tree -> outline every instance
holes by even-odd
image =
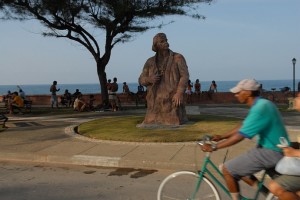
[[[204,19],[205,17],[197,13],[197,6],[201,3],[211,3],[212,0],[0,0],[0,16],[2,20],[26,20],[35,19],[41,22],[41,24],[47,28],[43,35],[60,38],[66,38],[79,43],[87,49],[92,54],[97,66],[97,72],[101,89],[102,100],[105,104],[108,100],[108,92],[106,86],[107,81],[105,69],[110,59],[113,47],[119,43],[124,43],[132,40],[136,33],[141,33],[153,28],[159,28],[172,22],[164,23],[155,23],[155,19],[162,18],[166,16],[175,15],[187,16],[198,19]],[[105,38],[102,51],[95,33],[94,29],[99,29],[105,33]]]

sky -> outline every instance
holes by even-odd
[[[133,41],[115,46],[112,51],[112,57],[106,69],[108,78],[117,77],[119,83],[123,82],[136,83],[146,60],[155,54],[151,49],[153,36],[159,32],[163,32],[167,35],[171,50],[182,54],[186,59],[191,79],[193,83],[197,78],[201,81],[235,81],[247,78],[254,78],[258,80],[285,80],[293,78],[293,70],[292,59],[297,58],[295,70],[296,79],[300,79],[300,0],[214,0],[213,4],[201,4],[198,9],[199,13],[205,16],[206,20],[197,20],[187,17],[171,17],[175,22],[160,29],[154,29],[142,34],[138,34]],[[98,77],[96,71],[96,63],[88,51],[80,45],[69,40],[43,37],[40,34],[44,27],[34,20],[28,22],[6,21],[0,21],[0,85],[50,84],[55,80],[62,84],[87,83],[98,83]],[[103,50],[103,42],[99,45]],[[105,36],[100,34],[100,38]]]

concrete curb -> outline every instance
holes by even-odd
[[[96,156],[80,155],[67,156],[47,155],[41,155],[33,153],[5,153],[1,152],[0,155],[0,160],[5,161],[29,162],[44,163],[52,163],[63,164],[78,165],[93,166],[114,167],[120,167],[120,162],[121,158],[115,157]]]
[[[174,163],[166,162],[161,162],[145,160],[140,160],[132,161],[134,160],[123,159],[119,157],[93,156],[87,155],[60,156],[54,155],[41,155],[33,153],[0,153],[0,161],[21,162],[46,163],[59,164],[88,166],[109,167],[133,168],[154,169],[174,169],[172,170],[181,169],[194,169],[197,164]]]

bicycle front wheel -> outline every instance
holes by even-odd
[[[270,192],[266,198],[266,200],[278,200],[278,197],[275,196],[271,193]]]
[[[165,178],[160,185],[158,190],[157,197],[158,200],[220,200],[219,194],[216,188],[210,180],[205,177],[203,179],[198,190],[196,189],[198,183],[199,175],[196,173],[188,171],[180,171],[172,174]]]

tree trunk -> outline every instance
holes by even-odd
[[[99,61],[98,63],[97,61],[97,72],[100,85],[101,91],[102,103],[106,108],[109,105],[108,92],[106,85],[107,85],[107,79],[106,75],[105,68],[104,64]]]

